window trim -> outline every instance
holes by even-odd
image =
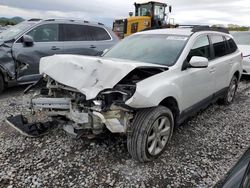
[[[237,52],[238,48],[237,44],[236,43],[233,38],[229,36],[225,36],[224,37],[228,47],[229,52],[228,50],[228,55],[232,54],[236,52]],[[232,48],[230,46],[229,41],[230,40],[232,39],[234,44],[236,47],[235,51],[232,52]],[[228,40],[227,41],[227,37],[230,39]]]
[[[40,26],[44,25],[53,24],[57,24],[58,26],[58,33],[59,31],[58,36],[58,41],[41,42],[33,42],[36,43],[45,43],[60,42],[64,42],[60,40],[60,25],[62,24],[58,23],[50,23],[42,22],[40,23],[36,25],[35,25],[27,30],[17,38],[13,44],[13,45],[17,43],[21,43],[20,40],[21,38],[32,30]]]
[[[58,39],[57,37],[58,40],[52,41],[35,41],[33,37],[32,37],[34,41],[34,43],[53,43],[51,42],[55,43],[53,42],[59,42],[60,40],[60,24],[58,23],[46,23],[39,25],[36,27],[35,27],[29,31],[24,34],[25,35],[30,32],[34,29],[39,28],[37,27],[48,25],[53,25],[51,24],[56,25],[57,25],[57,29],[58,33],[57,32],[58,37],[57,35]]]
[[[211,61],[224,57],[228,55],[229,55],[227,48],[227,41],[225,39],[225,35],[215,34],[209,34],[208,37],[209,35],[209,39],[211,43],[212,53],[213,51],[212,55],[213,54]],[[218,36],[222,37],[224,43],[226,48],[226,54],[220,57],[215,57],[215,51],[214,46],[212,40],[212,36]]]
[[[109,31],[104,27],[97,26],[85,24],[73,23],[64,23],[60,24],[62,25],[62,38],[61,38],[63,42],[105,42],[109,41],[113,41],[113,38]],[[110,38],[111,39],[105,40],[88,40],[72,41],[68,41],[68,40],[66,41],[65,38],[66,38],[65,29],[64,25],[74,25],[87,26],[100,28],[105,30],[106,31]]]
[[[213,60],[213,55],[211,47],[212,47],[211,41],[209,37],[209,34],[200,34],[202,35],[198,35],[193,41],[194,41],[192,44],[191,48],[189,50],[187,55],[182,64],[181,71],[184,71],[188,69],[187,64],[188,63],[190,63],[186,61],[189,54],[192,49],[192,48],[197,40],[201,37],[205,37],[203,36],[207,37],[209,44],[210,53],[211,59],[209,60],[208,58],[209,62]]]

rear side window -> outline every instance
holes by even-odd
[[[93,39],[97,41],[106,40],[110,40],[111,38],[109,34],[108,34],[106,30],[100,27],[98,27],[88,26],[89,32],[90,33],[91,33]]]
[[[59,25],[57,24],[44,24],[46,25],[41,25],[33,29],[29,32],[26,34],[32,37],[35,42],[51,42],[58,41],[58,35],[59,37],[58,31]]]
[[[207,58],[210,60],[211,60],[211,56],[210,49],[209,41],[207,36],[202,36],[198,38],[195,42],[187,57],[187,61],[189,62],[193,56],[199,56]]]
[[[229,49],[229,53],[233,53],[237,51],[237,46],[233,39],[229,37],[226,37],[226,38],[228,45]]]
[[[213,35],[212,34],[211,39],[213,45],[215,58],[218,58],[223,56],[227,54],[226,42],[225,41],[223,37],[221,36],[217,36]]]
[[[90,35],[87,31],[87,30],[84,25],[69,24],[65,24],[63,25],[64,31],[64,40],[67,41],[91,41],[92,39]]]
[[[64,40],[67,41],[96,41],[105,40],[109,40],[111,39],[109,35],[104,28],[97,27],[85,25],[68,24],[64,24]]]

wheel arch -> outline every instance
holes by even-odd
[[[173,114],[174,118],[175,124],[177,123],[180,116],[180,111],[178,102],[174,97],[170,96],[171,97],[167,97],[160,102],[159,105],[165,106],[166,107],[170,109]]]
[[[238,81],[240,80],[240,75],[241,75],[239,71],[238,70],[234,73],[234,77],[235,75]]]
[[[2,76],[5,83],[6,84],[7,83],[9,79],[8,78],[8,74],[6,70],[5,70],[3,66],[0,65],[0,75]]]

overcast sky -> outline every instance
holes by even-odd
[[[136,0],[0,0],[0,17],[10,17],[19,16],[26,19],[31,18],[46,18],[63,17],[88,20],[102,22],[111,26],[114,18],[118,18],[127,17],[129,11],[134,11],[133,4]],[[169,16],[175,19],[175,23],[184,24],[230,24],[228,23],[250,26],[250,0],[197,0],[167,0],[169,1],[161,0],[166,3],[172,5],[173,9],[173,13]],[[144,1],[140,0],[136,2]]]

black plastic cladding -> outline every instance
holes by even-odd
[[[229,34],[229,32],[226,28],[220,27],[216,27],[202,26],[194,26],[192,30],[192,32],[207,31],[213,31],[222,32],[228,34]]]

